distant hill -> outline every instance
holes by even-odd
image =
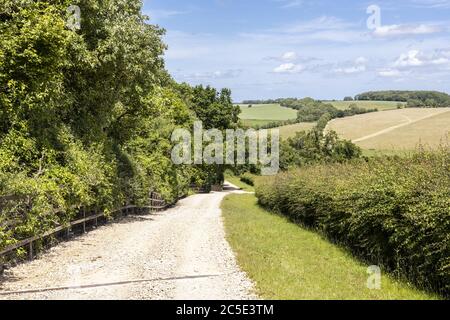
[[[420,107],[429,108],[446,107],[450,107],[450,95],[442,92],[434,91],[373,91],[360,94],[355,97],[355,100],[364,101],[368,100],[387,101],[391,101],[406,102],[408,107]]]

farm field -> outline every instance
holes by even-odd
[[[308,131],[312,129],[316,124],[317,123],[297,123],[299,124],[288,125],[279,127],[281,139],[285,140],[287,139],[295,136],[297,132],[306,131]]]
[[[348,109],[350,105],[355,104],[359,107],[361,108],[368,109],[372,109],[376,108],[380,111],[392,110],[397,109],[398,102],[405,106],[405,103],[401,102],[379,101],[324,101],[324,102],[332,104],[334,107],[340,110],[344,110]]]
[[[419,143],[433,147],[438,146],[449,132],[450,124],[450,108],[425,109],[421,108],[410,108],[360,115],[331,121],[326,130],[334,130],[342,137],[351,140],[364,149],[385,150],[411,150],[416,148]]]
[[[358,299],[381,300],[398,299],[436,299],[434,296],[420,291],[387,275],[383,276],[382,290],[370,290],[366,288],[367,278],[367,265],[354,258],[343,249],[331,243],[317,233],[307,230],[292,223],[280,216],[271,213],[259,207],[255,195],[229,195],[222,203],[223,214],[228,241],[237,255],[238,262],[241,267],[256,284],[256,289],[259,296],[264,299],[326,299]]]
[[[282,107],[277,104],[268,104],[262,105],[254,105],[250,108],[246,105],[239,105],[242,111],[240,118],[243,120],[261,120],[270,122],[279,121],[291,120],[297,118],[297,111],[293,109],[289,108]]]

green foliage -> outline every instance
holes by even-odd
[[[370,290],[367,286],[367,269],[368,265],[351,256],[341,246],[331,243],[315,232],[289,222],[283,217],[269,212],[257,205],[256,198],[251,194],[234,194],[226,197],[222,203],[222,209],[227,238],[235,253],[240,267],[253,281],[259,297],[266,299],[308,300],[410,300],[439,299],[439,296],[419,291],[406,281],[399,281],[393,277],[383,272],[382,281],[382,290]]]
[[[310,131],[305,131],[297,132],[296,136],[281,142],[280,163],[280,167],[283,171],[295,167],[301,167],[310,164],[322,162],[342,162],[361,157],[362,153],[361,149],[350,141],[340,139],[334,131],[324,133],[324,130],[331,117],[327,112],[319,120],[316,126]]]
[[[245,121],[241,126],[242,127],[252,128],[258,130],[269,129],[278,128],[282,126],[293,125],[299,123],[297,119],[291,119],[293,120],[275,121],[269,121],[268,123],[262,124],[249,125],[245,125]]]
[[[245,174],[241,175],[240,180],[242,182],[248,184],[246,185],[254,186],[255,182],[254,184],[254,178],[251,174],[247,173],[243,173]]]
[[[223,89],[219,93],[215,88],[199,86],[192,88],[185,84],[184,83],[183,93],[185,98],[188,102],[188,104],[196,114],[199,120],[203,121],[203,128],[207,130],[210,129],[216,129],[223,130],[236,127],[239,119],[240,108],[232,103],[231,92],[229,89]]]
[[[203,120],[207,128],[216,127],[223,129],[236,126],[239,111],[231,102],[231,92],[225,88],[219,93],[214,88],[192,87],[175,83],[164,69],[163,53],[166,47],[162,41],[164,30],[147,23],[147,17],[141,13],[142,0],[62,0],[58,1],[2,0],[0,4],[0,231],[0,249],[18,240],[39,234],[71,220],[82,206],[108,213],[114,208],[128,203],[147,205],[150,192],[159,192],[168,203],[188,192],[189,185],[194,181],[208,185],[223,180],[223,167],[192,167],[174,166],[171,160],[171,134],[176,127],[191,128],[195,119]],[[81,29],[73,32],[66,27],[67,15],[66,9],[70,5],[78,5],[81,9]],[[13,200],[3,200],[10,195],[14,196]]]
[[[423,151],[405,158],[395,157],[341,164],[313,166],[291,171],[271,178],[266,178],[258,184],[256,193],[261,205],[284,215],[293,220],[323,233],[332,239],[346,246],[355,254],[374,264],[379,265],[399,276],[404,277],[421,287],[434,290],[448,296],[450,291],[450,155],[447,147],[438,152],[427,152]]]
[[[369,100],[388,101],[392,101],[407,102],[407,107],[424,107],[428,108],[445,107],[450,107],[450,95],[441,92],[433,91],[377,91],[373,92],[367,92],[356,96],[355,100]]]
[[[229,89],[223,89],[219,92],[214,88],[207,86],[205,87],[201,85],[192,87],[185,83],[176,86],[177,91],[186,102],[190,109],[194,111],[197,120],[201,120],[204,130],[213,129],[221,130],[224,135],[226,129],[232,129],[238,127],[240,108],[232,103],[231,92]],[[224,183],[224,172],[226,168],[224,165],[210,165],[204,164],[192,166],[193,176],[191,180],[192,184],[203,187],[209,190],[212,185]]]

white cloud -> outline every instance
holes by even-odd
[[[279,2],[283,3],[281,6],[281,8],[285,9],[290,8],[300,7],[303,6],[304,2],[303,0],[277,0],[277,2]]]
[[[413,0],[414,3],[416,7],[423,8],[433,8],[431,9],[438,8],[450,8],[450,0]]]
[[[346,29],[355,25],[351,23],[346,22],[338,18],[330,16],[322,16],[315,19],[308,21],[298,23],[287,26],[275,31],[279,31],[283,33],[302,33],[315,31],[326,30],[339,30]]]
[[[288,8],[299,7],[303,5],[303,1],[301,0],[294,0],[292,1],[291,1],[287,3],[283,6],[281,7],[284,8]]]
[[[364,65],[359,65],[361,66],[356,66],[345,68],[340,68],[334,69],[335,74],[336,73],[345,74],[352,74],[361,73],[366,71],[366,66]]]
[[[359,57],[354,61],[353,65],[349,65],[341,67],[335,68],[333,71],[336,73],[341,74],[345,74],[347,75],[361,73],[366,71],[367,70],[366,63],[368,62],[367,58],[363,57]]]
[[[369,61],[364,57],[360,57],[356,59],[355,62],[358,65],[365,64]]]
[[[274,73],[287,74],[293,74],[302,72],[305,68],[301,65],[296,64],[292,63],[284,63],[286,64],[282,64],[274,69],[273,71]]]
[[[294,52],[287,52],[282,55],[281,59],[285,61],[293,61],[297,60],[298,57],[296,53]]]
[[[184,79],[209,80],[214,79],[228,79],[235,78],[241,75],[243,71],[244,70],[238,69],[231,69],[227,70],[219,70],[211,72],[198,72],[190,74],[180,74],[179,76]]]
[[[408,52],[400,55],[400,57],[394,62],[394,66],[400,68],[420,67],[431,66],[437,66],[450,65],[450,55],[445,51],[438,51],[431,55],[428,55],[418,50],[411,50]]]
[[[399,77],[403,74],[398,70],[396,69],[384,69],[386,70],[382,70],[378,71],[378,75],[382,77],[390,78],[394,78]]]
[[[166,10],[149,10],[151,11],[146,11],[145,14],[149,16],[151,22],[154,22],[160,20],[169,18],[180,15],[188,14],[190,12],[186,11]]]
[[[407,53],[399,55],[401,56],[395,61],[394,66],[397,67],[413,67],[422,66],[424,63],[419,57],[420,52],[417,50],[412,50]]]
[[[420,25],[391,25],[381,26],[377,28],[373,31],[374,36],[382,38],[387,37],[405,36],[422,35],[437,33],[441,32],[443,30],[439,26],[422,24]]]

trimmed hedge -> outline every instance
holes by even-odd
[[[420,287],[435,291],[447,297],[450,295],[450,155],[448,147],[436,152],[428,152],[422,151],[405,158],[393,157],[376,159],[351,163],[314,166],[287,172],[274,177],[265,178],[257,185],[256,194],[261,205],[286,216],[296,222],[319,231],[332,240],[347,247],[356,255],[370,263],[382,266],[385,270],[407,279]]]

